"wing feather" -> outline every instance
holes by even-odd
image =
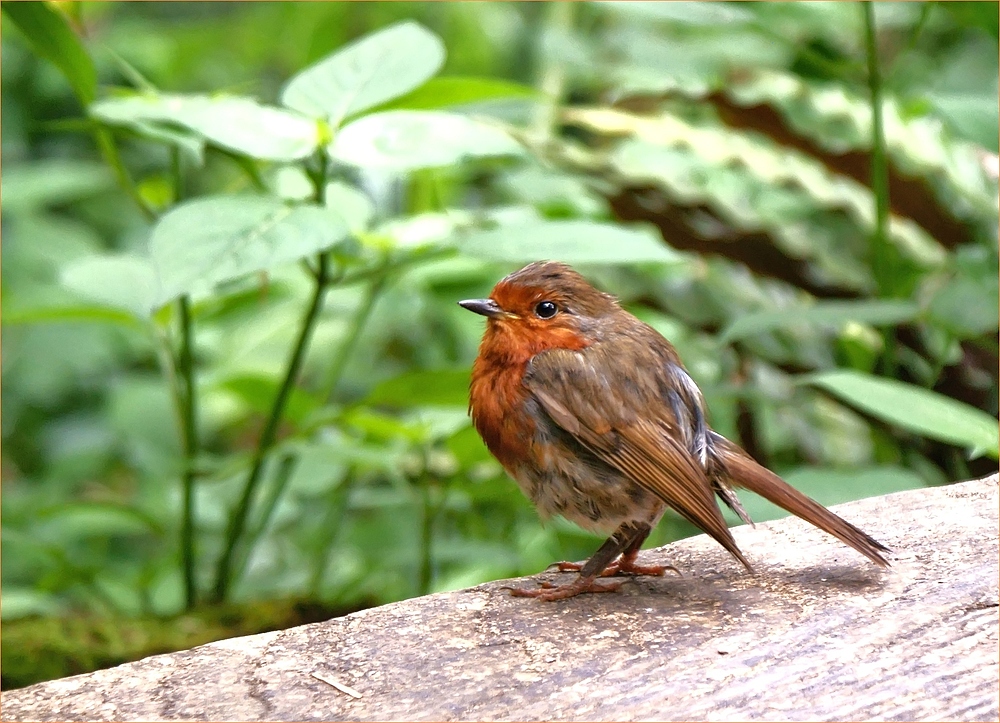
[[[737,546],[715,501],[713,488],[703,468],[679,436],[677,422],[662,400],[642,396],[641,389],[660,389],[659,380],[641,378],[656,371],[628,364],[612,363],[608,366],[589,363],[579,351],[552,350],[535,356],[525,377],[525,384],[552,421],[600,459],[655,495],[721,544],[748,568],[752,568]],[[617,385],[609,385],[596,368],[615,368]],[[615,388],[641,392],[630,395],[615,393]],[[598,349],[589,348],[585,354],[601,353]]]

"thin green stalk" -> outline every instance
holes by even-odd
[[[919,17],[906,43],[896,55],[890,66],[886,79],[887,84],[891,83],[901,65],[900,61],[914,49],[923,32],[926,27],[935,2],[922,2]]]
[[[354,467],[349,467],[340,485],[331,490],[326,512],[321,527],[323,538],[317,548],[320,552],[315,559],[309,585],[309,595],[313,598],[319,598],[329,558],[333,547],[337,540],[348,505],[350,494],[356,479],[356,471]]]
[[[894,272],[892,260],[893,251],[889,239],[889,192],[887,150],[885,137],[883,113],[883,86],[877,51],[874,3],[867,0],[863,4],[865,36],[872,121],[872,157],[871,184],[874,197],[876,222],[872,240],[872,266],[880,297],[891,297],[895,290]],[[884,350],[881,366],[885,376],[895,376],[896,366],[896,342],[894,329],[889,328],[884,331]]]
[[[324,394],[320,397],[328,402],[332,400],[347,364],[379,296],[386,285],[388,270],[374,277],[350,320],[348,334],[337,350],[324,381]]]
[[[433,540],[436,520],[444,507],[445,499],[447,495],[450,478],[445,478],[443,483],[435,476],[425,472],[419,480],[422,506],[422,516],[420,538],[420,557],[418,577],[418,594],[423,595],[429,593],[433,577]],[[427,464],[427,455],[425,454],[423,463]]]
[[[219,562],[212,596],[213,602],[219,603],[226,600],[232,580],[232,568],[237,546],[240,542],[244,532],[253,498],[260,481],[266,456],[273,445],[279,424],[305,358],[306,351],[318,318],[329,279],[329,260],[324,252],[318,255],[318,267],[313,297],[306,313],[280,388],[258,443],[250,471],[237,507],[227,529],[224,550]]]
[[[186,609],[191,610],[197,602],[197,591],[195,575],[196,565],[196,555],[194,535],[195,520],[194,491],[198,450],[197,415],[197,399],[195,387],[193,355],[193,326],[190,296],[182,295],[178,301],[180,336],[180,346],[176,365],[178,382],[181,386],[177,396],[180,406],[181,431],[183,439],[184,463],[182,478],[182,506],[181,547]],[[175,146],[171,148],[171,174],[173,181],[173,203],[178,204],[185,196],[183,169],[180,149]]]
[[[419,545],[420,557],[418,579],[418,595],[424,595],[429,593],[433,574],[433,561],[432,552],[434,522],[436,514],[432,500],[432,493],[429,476],[425,475],[420,481],[421,489],[422,515]]]
[[[544,43],[546,34],[550,32],[559,32],[567,35],[572,32],[575,8],[575,2],[550,2],[545,7],[547,14],[538,38],[543,43],[540,55],[541,63],[537,86],[543,99],[538,105],[532,124],[532,133],[537,142],[543,142],[551,135],[556,124],[559,108],[565,91],[566,77],[565,66],[561,59],[553,57],[551,53],[546,53]]]
[[[264,502],[263,509],[259,521],[247,535],[244,550],[234,568],[233,576],[237,579],[241,576],[254,549],[269,525],[277,506],[278,502],[283,494],[297,462],[297,458],[292,452],[286,452],[279,460],[276,473],[267,497]]]
[[[147,221],[152,222],[156,220],[157,214],[146,202],[140,194],[123,162],[110,132],[105,129],[96,129],[95,138],[102,155],[113,171],[120,186],[139,209]]]
[[[186,609],[191,610],[196,603],[197,594],[195,576],[196,556],[194,534],[194,520],[195,516],[194,495],[197,449],[197,405],[194,378],[193,355],[193,330],[190,297],[184,294],[179,300],[181,336],[178,371],[184,385],[182,414],[184,445],[184,467],[182,483],[183,503],[181,536],[182,558]]]
[[[873,267],[881,296],[886,296],[891,289],[890,249],[888,236],[889,216],[889,197],[887,153],[883,117],[883,87],[877,54],[876,33],[873,2],[866,0],[863,5],[870,99],[872,118],[872,154],[871,181],[875,204],[876,223],[873,238]]]

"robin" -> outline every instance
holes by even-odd
[[[747,488],[841,540],[880,566],[888,566],[882,544],[783,481],[707,424],[703,395],[666,338],[622,308],[615,297],[595,289],[577,272],[564,263],[540,260],[500,280],[488,298],[458,302],[464,308],[487,317],[487,325],[472,372],[469,409],[475,426],[488,448],[545,518],[558,514],[588,530],[610,537],[585,564],[560,563],[560,569],[580,572],[572,583],[511,591],[514,595],[554,601],[586,592],[611,592],[623,583],[599,580],[610,575],[662,575],[668,567],[638,565],[638,549],[669,506],[712,537],[752,572],[721,515],[717,497],[746,522],[751,522],[734,492],[735,487]]]

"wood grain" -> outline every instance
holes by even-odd
[[[751,577],[716,544],[701,536],[642,553],[640,561],[673,564],[685,574],[627,582],[620,594],[586,595],[553,604],[508,597],[501,582],[410,600],[291,630],[229,640],[2,694],[2,720],[640,720],[998,720],[998,483],[996,475],[982,480],[873,498],[838,506],[836,511],[890,546],[892,568],[884,572],[819,531],[793,518],[733,530],[758,572]]]

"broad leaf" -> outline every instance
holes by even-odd
[[[467,158],[515,155],[523,153],[521,147],[507,134],[497,127],[460,115],[437,111],[418,111],[399,110],[367,115],[347,125],[338,133],[330,147],[330,154],[336,160],[360,167],[401,171],[453,165]]]
[[[460,251],[465,254],[487,259],[516,263],[547,259],[573,263],[623,264],[645,262],[674,264],[683,263],[683,259],[663,242],[651,228],[642,226],[631,226],[580,220],[555,220],[506,226],[487,231],[473,232],[458,241]]]
[[[428,371],[412,371],[379,383],[371,392],[365,401],[368,405],[409,406],[429,405],[466,407],[468,402],[469,370],[439,369]]]
[[[259,104],[251,98],[228,96],[138,94],[112,98],[92,104],[89,109],[92,116],[106,123],[131,127],[138,132],[149,134],[150,124],[176,124],[199,134],[212,143],[240,154],[263,160],[288,161],[300,159],[310,154],[319,146],[320,138],[319,126],[315,121],[285,110]]]
[[[158,294],[156,273],[149,261],[143,258],[126,255],[112,256],[92,256],[77,260],[64,267],[61,274],[61,281],[63,285],[89,298],[103,303],[111,308],[122,310],[141,318],[148,317],[152,311]]]
[[[162,217],[154,228],[150,244],[152,258],[160,279],[160,292],[156,303],[162,304],[179,296],[257,271],[271,269],[329,248],[345,239],[349,231],[340,216],[327,208],[315,206],[288,206],[271,197],[227,197],[203,198],[180,205]]]
[[[2,175],[2,200],[4,213],[30,211],[38,208],[63,204],[87,197],[113,187],[114,177],[105,165],[92,162],[54,159],[21,163],[11,163],[4,168]]]
[[[531,87],[501,79],[457,76],[432,78],[418,88],[405,95],[380,106],[379,110],[401,109],[418,110],[431,110],[475,103],[503,98],[528,98],[537,97],[537,92]]]
[[[720,341],[724,343],[786,327],[805,324],[814,325],[838,325],[852,321],[879,326],[888,326],[911,320],[919,314],[919,306],[910,302],[886,300],[868,300],[864,301],[821,302],[812,306],[751,313],[735,319],[721,334]]]
[[[328,119],[332,125],[338,126],[344,118],[402,95],[421,85],[437,72],[445,58],[445,49],[439,38],[418,23],[405,20],[360,39],[297,74],[287,83],[282,92],[281,101],[284,105],[312,117]]]
[[[715,27],[725,24],[742,24],[754,22],[754,16],[736,4],[719,2],[665,1],[634,2],[628,1],[602,1],[595,3],[599,6],[616,12],[633,13],[644,19],[665,21],[691,25],[701,25]]]
[[[333,210],[341,216],[352,233],[357,233],[366,229],[374,216],[374,205],[367,195],[356,188],[340,181],[335,181],[327,184],[324,190],[324,199],[325,205]]]
[[[984,453],[995,459],[1000,455],[1000,427],[997,419],[976,408],[945,396],[913,385],[847,370],[833,370],[804,377],[802,381],[821,387],[851,405],[877,418],[923,436],[957,445],[971,448],[976,456]]]
[[[41,2],[4,2],[1,9],[24,35],[34,52],[55,64],[68,80],[78,98],[85,105],[92,101],[96,92],[96,73],[93,62],[83,45],[64,17],[55,7],[55,3]]]

